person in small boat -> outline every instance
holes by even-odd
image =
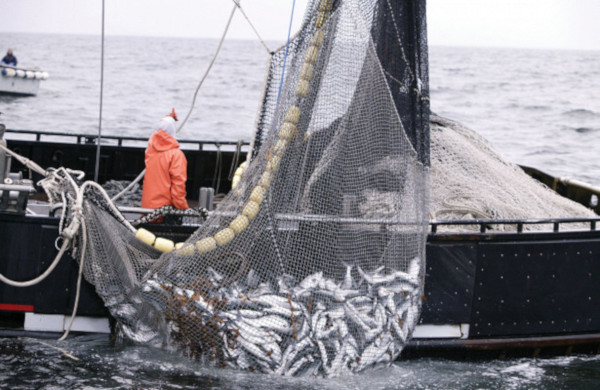
[[[17,59],[13,54],[13,52],[11,48],[9,48],[6,55],[5,55],[0,63],[0,64],[4,65],[15,66],[17,65]]]
[[[179,209],[189,209],[186,197],[187,161],[185,155],[179,148],[179,144],[176,139],[176,126],[177,116],[173,108],[170,115],[163,117],[155,126],[154,131],[148,142],[147,148],[145,152],[145,165],[146,169],[143,184],[141,207],[154,209],[164,206],[169,205]]]

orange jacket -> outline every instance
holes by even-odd
[[[146,172],[144,177],[142,199],[141,204],[143,208],[156,208],[167,205],[171,205],[179,209],[188,209],[188,204],[186,198],[187,162],[184,154],[179,148],[178,142],[170,135],[161,129],[153,133],[149,140],[147,148],[145,152],[145,160]]]

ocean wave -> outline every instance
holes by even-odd
[[[578,127],[574,129],[577,133],[594,133],[600,131],[600,128],[584,127]]]
[[[561,116],[577,119],[600,119],[600,113],[591,110],[585,109],[574,109],[562,113]]]

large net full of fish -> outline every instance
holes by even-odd
[[[174,247],[171,241],[139,229],[134,235],[94,185],[86,189],[82,207],[72,206],[71,219],[84,216],[75,251],[85,251],[84,273],[117,321],[122,334],[133,341],[172,346],[210,365],[286,375],[336,376],[395,361],[411,334],[419,316],[422,297],[425,241],[427,236],[428,124],[427,76],[424,23],[424,2],[354,1],[319,0],[309,3],[302,30],[286,48],[272,55],[254,146],[254,155],[235,187],[188,240]],[[67,180],[57,201],[71,202],[73,183]],[[61,187],[55,178],[47,187]]]

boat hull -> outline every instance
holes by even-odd
[[[475,221],[480,226],[470,233],[444,233],[443,222],[432,223],[427,242],[427,251],[424,300],[420,322],[406,351],[420,355],[452,352],[457,350],[499,353],[507,349],[558,348],[562,353],[573,347],[597,347],[600,333],[600,293],[595,282],[600,274],[600,231],[596,230],[597,221],[591,220],[583,231],[566,231],[560,221],[545,221],[550,229],[545,232],[528,232],[525,221],[509,221],[513,226],[512,233],[504,233],[491,229],[499,221]],[[19,289],[0,283],[0,314],[6,334],[62,331],[72,310],[78,269],[75,261],[67,256],[48,279],[37,286]],[[52,261],[57,252],[58,218],[0,213],[0,273],[17,280],[30,279],[42,273]],[[188,161],[188,198],[198,199],[199,188],[219,186],[219,192],[229,192],[231,182],[227,176],[245,159],[246,151],[234,143],[215,145],[200,142],[189,146],[182,141]],[[62,136],[57,134],[31,132],[36,140],[8,140],[9,147],[44,166],[68,166],[85,171],[88,178],[92,175],[96,144],[84,135],[67,135],[78,139],[74,142],[39,141],[41,137]],[[100,178],[101,183],[108,179],[131,180],[143,169],[144,139],[107,138],[102,148]],[[84,282],[78,316],[93,318],[110,318],[91,285]],[[154,225],[145,226],[158,235],[179,242],[185,240],[195,228],[191,226]],[[104,325],[83,331],[108,331],[108,326]],[[13,170],[23,170],[24,177],[29,172],[13,161]],[[138,142],[137,146],[126,146],[126,142]],[[584,201],[595,194],[587,192]]]
[[[20,96],[33,96],[37,95],[39,88],[41,80],[39,79],[28,79],[16,77],[8,77],[0,75],[0,94]]]
[[[559,347],[564,352],[569,347],[592,347],[600,341],[600,292],[595,281],[600,273],[600,230],[572,232],[446,234],[430,233],[428,239],[424,297],[421,319],[406,353],[421,355],[443,354],[458,350],[484,352],[497,354],[501,351]],[[66,256],[49,278],[33,288],[16,288],[0,283],[0,313],[9,314],[12,320],[20,316],[22,323],[3,328],[8,336],[18,329],[22,332],[63,331],[62,327],[55,324],[57,316],[68,318],[72,312],[78,268],[77,262]],[[0,244],[3,249],[0,264],[0,272],[8,277],[21,280],[30,279],[42,273],[52,261],[57,252],[55,241],[58,236],[58,218],[0,214]],[[108,313],[90,284],[84,282],[77,316],[108,319]],[[146,225],[158,235],[181,241],[195,229],[189,226]],[[104,323],[101,328],[86,331],[109,331]],[[38,324],[48,320],[49,326],[45,328]]]

